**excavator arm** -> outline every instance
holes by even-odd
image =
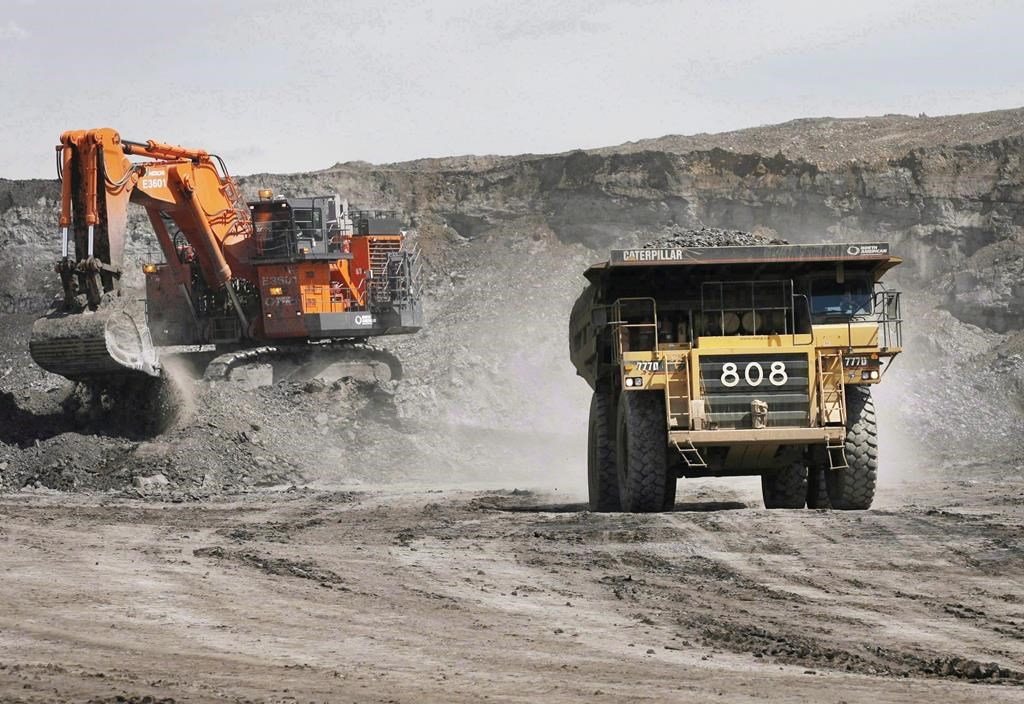
[[[129,202],[145,207],[173,277],[191,306],[187,285],[193,272],[181,262],[167,223],[172,222],[193,250],[200,275],[207,291],[222,293],[238,317],[242,332],[250,330],[249,320],[232,284],[233,278],[251,279],[252,223],[249,210],[219,158],[204,151],[152,141],[138,142],[123,140],[112,128],[64,132],[57,148],[58,171],[61,181],[61,256],[56,265],[63,292],[63,302],[34,325],[30,346],[34,359],[43,368],[73,379],[122,373],[127,370],[157,376],[160,368],[147,328],[144,305],[121,288]]]

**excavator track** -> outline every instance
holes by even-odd
[[[273,377],[263,379],[269,383],[318,379],[330,382],[345,379],[365,381],[385,381],[401,379],[402,367],[399,359],[387,350],[347,341],[329,343],[268,345],[230,351],[217,356],[207,364],[203,377],[207,381],[243,380],[248,376],[258,375],[269,366]]]
[[[34,322],[30,339],[30,352],[34,361],[45,370],[75,380],[85,380],[133,373],[157,378],[161,372],[157,351],[152,342],[146,322],[144,304],[131,297],[109,295],[96,311],[67,311],[59,304],[47,315]]]

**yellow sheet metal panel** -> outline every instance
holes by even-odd
[[[877,323],[866,323],[842,324],[830,324],[814,325],[815,343],[818,347],[838,347],[879,348],[879,327]]]

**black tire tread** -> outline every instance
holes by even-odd
[[[808,509],[817,509],[822,510],[832,508],[827,493],[826,478],[826,474],[829,470],[820,466],[809,467],[806,505]]]
[[[767,509],[797,509],[804,508],[807,499],[808,483],[808,471],[806,465],[802,462],[795,462],[787,467],[765,473],[761,475],[763,503]]]
[[[872,504],[877,481],[878,459],[877,423],[870,388],[866,386],[848,386],[846,390],[847,414],[847,429],[845,443],[846,468],[826,471],[829,500],[833,509],[844,510],[867,510]]]
[[[629,435],[626,443],[618,442],[617,461],[619,468],[619,493],[624,511],[641,513],[659,512],[666,509],[670,483],[674,494],[675,482],[670,482],[667,455],[667,433],[663,398],[658,392],[623,392],[620,399],[619,420],[619,432]]]
[[[611,397],[606,391],[599,389],[594,391],[591,404],[588,434],[588,481],[589,507],[592,512],[612,512],[621,510],[615,448],[613,440],[612,410]]]

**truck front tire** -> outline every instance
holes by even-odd
[[[589,505],[590,511],[601,512],[619,511],[621,507],[619,493],[617,469],[612,420],[612,406],[610,394],[602,389],[594,390],[590,408],[588,438],[588,473]]]
[[[846,468],[826,470],[826,485],[829,500],[833,509],[844,510],[865,510],[871,507],[876,486],[878,461],[877,426],[874,408],[869,386],[846,386],[847,424],[845,447]]]
[[[668,496],[674,502],[677,477],[668,468],[667,431],[664,401],[661,393],[640,391],[636,392],[623,392],[620,397],[617,419],[616,454],[618,473],[619,494],[622,510],[629,512],[647,513],[663,511],[670,506]]]

